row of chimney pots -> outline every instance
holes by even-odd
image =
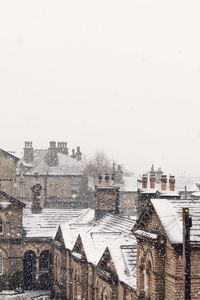
[[[169,187],[170,191],[175,191],[175,177],[174,175],[170,175],[169,178]],[[161,178],[161,190],[164,191],[167,189],[167,175],[162,175]],[[149,180],[150,182],[150,188],[154,189],[155,187],[156,182],[156,178],[154,174],[150,174]],[[148,177],[148,175],[147,174],[143,174],[142,179],[142,187],[143,189],[147,189]]]

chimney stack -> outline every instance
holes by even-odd
[[[161,189],[162,191],[166,191],[167,177],[166,175],[162,175],[161,178]]]
[[[148,178],[147,174],[143,174],[142,179],[142,189],[147,189],[147,184]]]
[[[150,174],[150,188],[155,189],[155,183],[156,177],[155,179],[155,174]]]
[[[75,155],[77,161],[81,161],[82,159],[82,153],[80,152],[80,148],[78,145],[77,150],[77,151]]]
[[[57,151],[56,142],[54,141],[50,141],[48,151],[48,157],[47,161],[48,165],[54,167],[52,166],[57,166],[58,164]]]
[[[41,194],[42,186],[38,183],[34,184],[31,188],[32,194],[32,207],[31,205],[32,212],[33,214],[37,214],[41,213],[42,208],[41,207],[41,197],[40,192]]]
[[[67,142],[58,142],[57,145],[57,150],[58,152],[63,154],[68,155],[68,153]]]
[[[175,176],[171,175],[170,176],[169,181],[170,187],[170,191],[175,191]]]
[[[32,142],[25,141],[24,154],[24,159],[25,163],[31,163],[33,160],[33,151]]]
[[[98,219],[109,213],[114,214],[119,214],[119,186],[115,184],[114,186],[113,181],[111,186],[110,184],[110,175],[108,174],[105,175],[105,182],[103,186],[103,176],[99,173],[98,179],[99,183],[100,184],[96,186],[95,201],[95,215],[96,219]],[[112,180],[113,180],[113,176],[112,175]],[[115,180],[115,176],[114,175],[114,180]]]

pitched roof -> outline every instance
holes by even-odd
[[[0,153],[1,151],[5,156],[9,156],[13,158],[16,162],[19,161],[19,158],[9,152],[2,149],[0,149]]]
[[[192,218],[192,226],[190,229],[190,238],[191,244],[200,244],[200,200],[186,199],[188,200],[181,199],[175,200],[177,199],[151,199],[152,204],[160,220],[169,239],[172,244],[178,244],[183,242],[182,217],[182,208],[189,208],[190,217]]]
[[[23,158],[18,162],[17,167],[17,174],[20,174],[20,165],[23,164],[25,168],[24,174],[27,175],[34,175],[34,173],[38,173],[38,175],[58,175],[62,176],[63,175],[67,175],[76,176],[83,175],[83,163],[67,155],[58,152],[57,154],[58,160],[58,165],[56,166],[49,166],[46,161],[46,157],[48,153],[48,149],[41,149],[37,150],[33,150],[33,162],[29,163],[26,163]]]
[[[23,223],[24,237],[29,238],[53,238],[59,226],[60,225],[69,222],[75,223],[79,223],[85,218],[92,218],[92,214],[94,216],[93,210],[89,209],[70,209],[44,208],[41,213],[37,214],[33,214],[31,208],[27,208],[23,210]]]
[[[1,190],[0,189],[0,194],[3,198],[7,199],[10,203],[15,203],[19,206],[21,207],[25,207],[26,205],[26,204],[12,196]]]
[[[81,223],[69,222],[60,226],[65,243],[65,247],[73,251],[73,255],[80,259],[81,259],[80,253],[77,253],[73,248],[77,238],[81,239],[85,254],[88,262],[97,265],[105,250],[108,247],[115,265],[118,276],[120,280],[132,287],[136,287],[136,250],[137,252],[136,240],[131,231],[134,224],[135,224],[136,218],[131,219],[115,215],[109,214],[98,220],[91,219],[89,222]],[[81,220],[81,218],[77,218],[76,220]]]

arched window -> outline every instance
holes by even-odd
[[[1,252],[0,255],[0,275],[3,275],[3,256]]]
[[[146,284],[145,282],[146,287],[145,291],[146,291],[145,295],[147,300],[150,300],[151,298],[151,272],[152,266],[151,268],[151,263],[152,262],[148,261],[146,269],[146,274],[145,278]]]
[[[0,234],[3,234],[3,221],[1,217],[0,220]]]

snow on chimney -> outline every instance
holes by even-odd
[[[27,163],[31,163],[33,160],[33,151],[32,142],[26,141],[25,140],[24,155],[24,161]]]

